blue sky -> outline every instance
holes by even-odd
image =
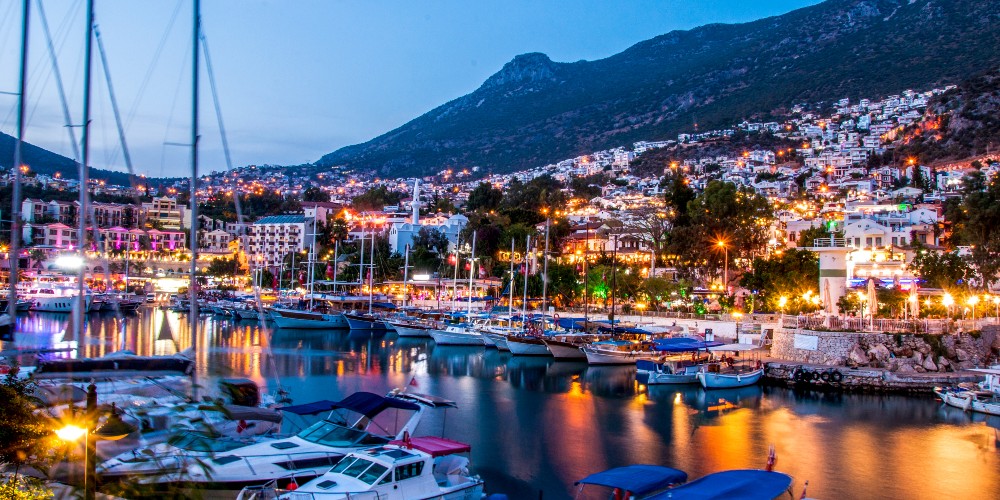
[[[555,61],[594,60],[615,54],[638,42],[675,29],[688,29],[708,23],[736,23],[772,16],[819,2],[815,0],[770,0],[766,2],[674,0],[617,2],[594,0],[552,1],[507,0],[439,1],[203,0],[203,23],[220,92],[220,100],[235,166],[254,164],[296,164],[310,162],[342,146],[362,142],[394,128],[447,101],[471,92],[517,54],[543,51]],[[164,146],[164,142],[189,142],[191,0],[96,0],[96,19],[107,50],[114,89],[127,124],[126,135],[137,171],[151,175],[179,175],[187,166],[188,153],[182,147]],[[36,1],[32,0],[27,141],[72,157]],[[44,5],[75,124],[82,120],[84,0],[45,0]],[[107,90],[95,46],[92,166],[124,171]],[[20,27],[20,1],[0,1],[0,91],[15,91]],[[223,170],[225,164],[207,80],[202,70],[202,171]],[[15,97],[0,95],[0,130],[13,134]]]

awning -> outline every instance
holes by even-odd
[[[714,341],[703,341],[691,338],[669,338],[665,339],[658,339],[653,341],[655,350],[667,352],[681,352],[701,350],[723,345],[722,342]]]
[[[615,468],[593,474],[577,482],[576,484],[592,484],[621,489],[640,495],[656,491],[667,487],[673,484],[683,483],[687,478],[687,474],[682,471],[667,467],[652,465],[645,465],[641,464]]]
[[[320,401],[298,405],[279,407],[278,410],[299,415],[314,415],[323,412],[329,412],[336,408],[336,402],[327,400],[322,400]]]
[[[772,500],[786,493],[792,482],[792,478],[786,474],[761,470],[733,470],[715,473],[703,477],[690,483],[679,486],[659,494],[652,496],[647,500],[661,500],[665,499],[680,500],[711,500],[715,499],[738,500]]]
[[[749,351],[758,349],[760,346],[753,344],[744,344],[737,343],[733,344],[724,344],[713,347],[708,348],[708,350],[716,352],[719,351]]]
[[[357,392],[334,404],[333,408],[342,408],[357,412],[371,418],[389,408],[392,408],[415,411],[421,409],[417,404],[394,398],[388,398],[373,393],[365,392]]]
[[[445,438],[430,436],[424,436],[420,437],[412,437],[408,443],[402,440],[392,440],[389,444],[396,445],[404,447],[409,446],[413,448],[429,454],[434,457],[439,457],[458,453],[471,452],[471,446],[467,444]]]

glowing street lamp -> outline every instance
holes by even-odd
[[[721,240],[717,240],[716,246],[724,250],[724,281],[723,283],[725,292],[728,296],[728,247],[725,241]]]
[[[784,314],[784,310],[787,305],[789,299],[785,296],[780,296],[778,302],[779,309],[782,314]]]
[[[979,297],[975,295],[971,295],[967,300],[967,304],[972,307],[972,318],[974,322],[975,320],[976,315],[975,312],[975,308],[979,301]]]
[[[942,305],[948,309],[949,316],[951,316],[951,307],[955,304],[954,299],[951,294],[946,292],[942,298]]]

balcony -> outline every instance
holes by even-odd
[[[818,238],[814,239],[813,243],[813,247],[826,248],[843,248],[847,246],[845,238],[831,238]]]

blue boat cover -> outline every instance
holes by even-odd
[[[576,328],[577,323],[581,323],[585,321],[585,318],[564,318],[560,317],[556,322],[558,326],[564,329],[571,329]]]
[[[623,333],[643,335],[651,335],[652,332],[643,329],[631,327],[627,327],[615,326],[612,330],[612,326],[603,326],[599,328],[600,331],[609,332],[619,333]]]
[[[648,500],[660,500],[664,499],[679,500],[711,500],[715,499],[738,500],[772,500],[786,493],[792,482],[792,478],[786,474],[761,470],[732,470],[711,474],[689,483],[650,497]]]
[[[332,408],[339,408],[348,409],[371,418],[389,408],[393,408],[414,411],[419,410],[419,406],[414,403],[394,398],[389,398],[368,392],[357,392],[334,404]]]
[[[328,412],[335,409],[336,402],[327,400],[322,400],[320,401],[304,404],[279,407],[278,410],[293,413],[299,415],[314,415],[323,412]]]
[[[645,360],[637,360],[636,363],[637,370],[656,371],[657,364],[651,361]]]
[[[654,349],[659,351],[672,352],[676,352],[695,351],[711,347],[723,345],[723,342],[713,341],[702,341],[691,338],[682,338],[667,338],[654,340]]]
[[[642,495],[662,489],[674,484],[683,483],[687,478],[687,473],[679,470],[663,466],[639,464],[615,468],[590,475],[575,484],[591,484],[626,490],[638,495]]]

